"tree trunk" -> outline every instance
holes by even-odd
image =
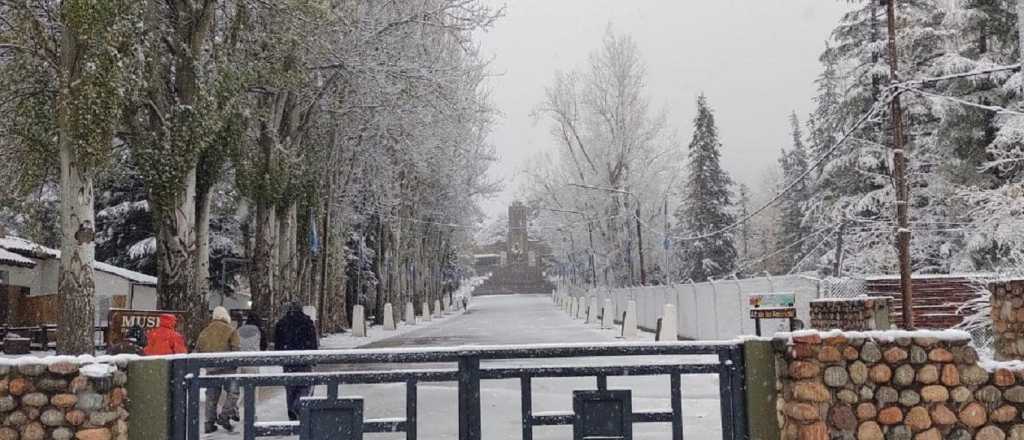
[[[195,285],[195,208],[196,168],[193,166],[185,179],[185,185],[175,200],[154,200],[153,219],[157,229],[158,304],[161,309],[186,312],[185,335],[189,341],[194,341],[207,319],[207,308],[205,298],[200,295]]]
[[[209,225],[212,196],[209,188],[198,188],[196,196],[196,235],[195,276],[196,296],[208,300],[210,289],[210,258],[209,237],[210,233]],[[222,300],[226,288],[222,286]]]
[[[270,326],[277,317],[273,315],[274,291],[274,262],[276,234],[275,208],[270,203],[257,201],[256,205],[256,230],[254,236],[254,245],[252,267],[250,278],[253,305],[252,310]]]
[[[57,353],[72,355],[94,353],[93,335],[95,318],[95,281],[93,264],[95,255],[94,205],[93,178],[75,164],[73,146],[67,136],[62,136],[60,153],[61,169],[61,205],[62,249],[58,290],[60,305],[60,328],[57,334]]]

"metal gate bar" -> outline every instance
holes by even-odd
[[[459,440],[481,440],[480,381],[486,380],[519,379],[522,396],[522,439],[532,440],[534,426],[571,425],[575,419],[573,412],[532,414],[532,378],[594,377],[599,390],[608,389],[607,376],[644,376],[669,375],[671,411],[632,413],[634,423],[672,423],[672,440],[682,440],[683,431],[681,375],[714,374],[719,378],[723,440],[744,440],[747,436],[742,344],[734,342],[713,344],[671,342],[653,344],[626,343],[574,345],[544,345],[529,347],[469,347],[429,350],[362,350],[330,351],[314,354],[292,355],[276,353],[193,355],[172,360],[173,440],[198,440],[200,419],[199,394],[202,389],[235,382],[245,391],[243,401],[243,420],[244,440],[273,435],[296,435],[301,427],[297,423],[256,423],[256,389],[271,386],[326,386],[330,397],[337,397],[340,384],[404,383],[406,390],[406,417],[402,419],[365,420],[364,432],[406,432],[406,439],[415,440],[417,436],[417,387],[420,382],[454,382],[458,384]],[[363,364],[369,363],[445,363],[457,368],[319,372],[313,373],[201,375],[203,368],[234,368],[247,366],[330,365]],[[481,361],[540,359],[572,359],[605,357],[717,355],[715,363],[665,363],[587,366],[559,366],[481,367]]]

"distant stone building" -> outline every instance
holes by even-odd
[[[509,223],[506,239],[491,244],[478,247],[475,257],[475,270],[480,275],[490,274],[490,278],[475,290],[475,295],[527,293],[549,293],[554,287],[547,279],[545,274],[551,254],[550,247],[538,240],[529,240],[528,225],[529,211],[525,205],[517,201],[508,208]]]

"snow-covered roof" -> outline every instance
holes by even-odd
[[[0,238],[0,248],[25,256],[42,259],[45,258],[59,258],[61,253],[57,250],[45,247],[38,244],[22,238],[8,235],[4,237]]]
[[[14,266],[31,268],[35,266],[35,262],[22,256],[6,250],[0,247],[0,264],[5,264]]]
[[[118,276],[133,282],[140,284],[151,285],[155,286],[157,283],[157,278],[152,276],[111,265],[106,263],[99,262],[95,262],[93,267],[97,270]]]
[[[59,259],[61,255],[60,251],[46,247],[22,238],[13,236],[0,237],[0,258],[5,254],[13,255],[31,264],[28,268],[35,266],[35,262],[26,257],[41,259],[55,258]],[[155,286],[158,278],[144,274],[97,261],[93,266],[95,270],[114,275],[135,283]]]

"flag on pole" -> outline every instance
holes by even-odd
[[[309,218],[310,218],[309,231],[309,240],[310,252],[313,256],[317,256],[319,252],[320,244],[316,222],[316,215],[315,209],[311,208]]]

